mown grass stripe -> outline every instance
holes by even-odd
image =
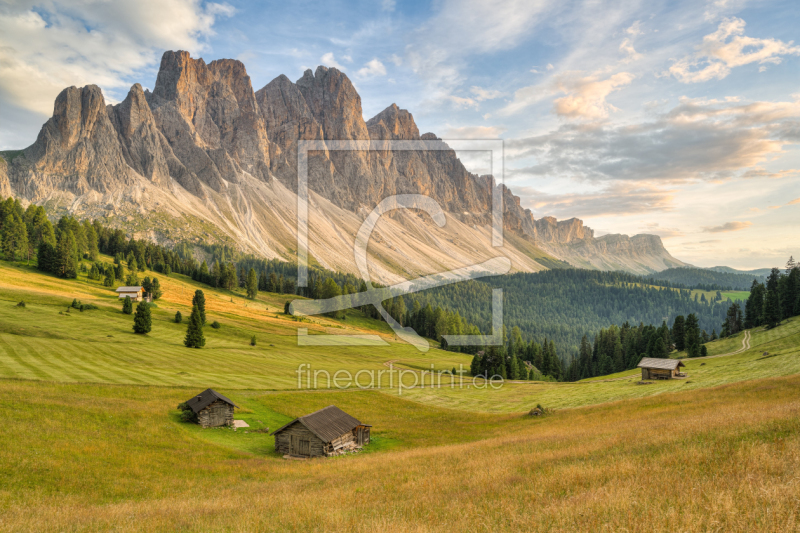
[[[25,361],[23,357],[18,354],[12,343],[18,342],[19,338],[9,339],[6,337],[17,337],[15,336],[0,335],[0,343],[2,343],[9,358],[8,360],[14,363],[23,370],[17,370],[18,374],[13,377],[21,377],[46,380],[56,380],[55,377],[37,366]]]

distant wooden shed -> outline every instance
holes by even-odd
[[[150,301],[149,297],[142,286],[122,286],[115,289],[118,295],[118,299],[123,299],[128,296],[132,301],[136,302],[144,300],[146,301]]]
[[[229,426],[233,424],[234,408],[237,407],[231,400],[210,388],[186,401],[187,406],[197,415],[198,423],[204,428],[224,426]]]
[[[637,366],[642,369],[642,380],[655,379],[670,379],[686,377],[685,373],[680,372],[680,368],[685,366],[680,360],[674,359],[648,358],[643,358]]]
[[[370,426],[362,423],[335,406],[331,405],[320,410],[293,420],[272,433],[275,437],[275,448],[277,452],[286,455],[306,457],[325,456],[333,455],[342,450],[351,449],[368,444],[370,440]]]

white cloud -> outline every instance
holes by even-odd
[[[723,19],[715,32],[704,37],[702,44],[698,46],[696,52],[677,61],[670,67],[668,72],[683,83],[695,83],[724,78],[729,74],[732,68],[756,62],[762,64],[770,63],[779,64],[783,55],[800,55],[800,47],[793,46],[793,41],[786,43],[780,40],[751,38],[744,35],[745,21],[735,17]]]
[[[449,95],[444,97],[445,100],[449,101],[458,109],[465,109],[471,107],[477,109],[479,105],[478,101],[472,98],[466,97],[462,97],[454,95]]]
[[[383,63],[376,58],[374,58],[366,63],[364,67],[358,70],[357,75],[363,78],[367,77],[384,76],[387,72],[385,67]]]
[[[556,86],[557,90],[567,95],[554,101],[555,111],[559,116],[569,118],[595,119],[608,117],[609,112],[617,109],[606,101],[606,97],[611,93],[629,84],[635,77],[627,72],[621,72],[604,79],[599,79],[597,75],[593,75],[582,77],[576,72],[568,72],[556,79]]]
[[[554,70],[555,67],[551,64],[549,62],[546,68],[547,71],[551,71]]]
[[[390,57],[390,61],[396,65],[394,66],[401,66],[403,63],[403,59],[399,56],[393,53]]]
[[[748,221],[735,221],[733,222],[728,222],[718,226],[710,227],[704,227],[702,232],[709,233],[720,233],[738,231],[745,229],[752,226],[752,222]]]
[[[35,9],[28,3],[5,4],[0,13],[0,103],[46,115],[52,114],[54,97],[65,87],[98,84],[109,97],[108,91],[127,90],[131,78],[157,63],[164,49],[185,49],[196,55],[205,50],[207,38],[214,35],[213,26],[217,19],[230,16],[236,11],[227,3],[202,3],[198,0],[122,0],[111,2],[100,0],[83,0],[71,2],[55,1],[37,4]]]
[[[632,25],[625,29],[625,32],[632,37],[635,37],[644,33],[641,28],[641,22],[637,20]]]
[[[325,66],[330,67],[336,68],[342,71],[344,68],[335,58],[334,54],[332,52],[328,52],[323,55],[320,59],[321,64]]]
[[[642,58],[642,54],[641,54],[636,51],[630,38],[625,38],[620,45],[619,50],[626,55],[626,56],[623,62],[628,63]]]
[[[442,138],[447,139],[497,139],[506,129],[502,127],[494,126],[475,126],[453,127],[448,124]]]
[[[765,172],[762,165],[785,152],[784,146],[799,142],[800,102],[740,102],[736,99],[706,100],[682,98],[679,104],[650,122],[612,126],[600,124],[568,124],[544,135],[506,141],[506,156],[508,160],[533,159],[536,163],[515,172],[533,177],[564,177],[588,181],[655,180],[673,183],[691,181],[716,181],[734,178],[792,177],[794,171]]]
[[[673,210],[674,190],[655,187],[647,183],[612,183],[598,190],[589,192],[549,193],[525,187],[514,187],[513,192],[521,197],[523,205],[532,209],[537,216],[553,216],[560,218],[612,217]],[[651,229],[647,232],[667,236],[676,236],[663,231],[655,231]],[[514,174],[513,170],[506,169],[507,177]]]
[[[549,10],[559,4],[554,0],[531,1],[527,0],[444,0],[434,5],[439,8],[436,14],[411,35],[412,43],[407,47],[404,62],[426,85],[425,89],[429,102],[446,101],[464,82],[465,78],[462,73],[468,57],[475,54],[482,54],[511,49],[529,36],[540,23],[544,21]]]
[[[487,100],[495,99],[503,95],[501,91],[485,89],[478,86],[472,86],[470,89],[471,93],[475,95],[475,100],[479,102]]]

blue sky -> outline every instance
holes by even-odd
[[[579,217],[599,233],[658,233],[674,256],[701,266],[763,267],[783,264],[790,254],[800,255],[800,200],[798,142],[800,138],[800,23],[796,2],[724,0],[673,2],[522,1],[350,2],[203,2],[191,0],[6,2],[0,8],[0,150],[31,145],[58,92],[68,85],[99,84],[110,102],[120,101],[134,82],[153,86],[160,56],[165,49],[186,49],[203,59],[236,58],[245,63],[256,90],[283,72],[293,80],[320,64],[338,67],[351,78],[360,93],[366,119],[393,103],[412,111],[421,132],[432,131],[444,138],[503,138],[506,142],[506,182],[536,216]],[[483,170],[485,156],[464,153],[462,159],[476,171]]]

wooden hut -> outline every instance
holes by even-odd
[[[146,292],[142,286],[124,286],[116,288],[116,291],[118,295],[118,299],[124,299],[127,295],[132,301],[136,302],[144,300],[145,301],[151,301],[150,295]]]
[[[198,395],[186,401],[187,406],[197,415],[198,423],[204,428],[224,426],[229,426],[233,424],[234,408],[237,407],[233,402],[224,396],[209,388]]]
[[[325,456],[332,455],[342,450],[350,449],[369,444],[371,426],[363,424],[337,407],[332,405],[317,411],[293,420],[272,433],[275,437],[275,448],[277,452],[286,455],[306,457]]]
[[[643,358],[637,366],[642,369],[642,380],[655,379],[670,379],[686,377],[685,373],[680,372],[680,368],[685,366],[680,360],[674,359],[648,358]]]

